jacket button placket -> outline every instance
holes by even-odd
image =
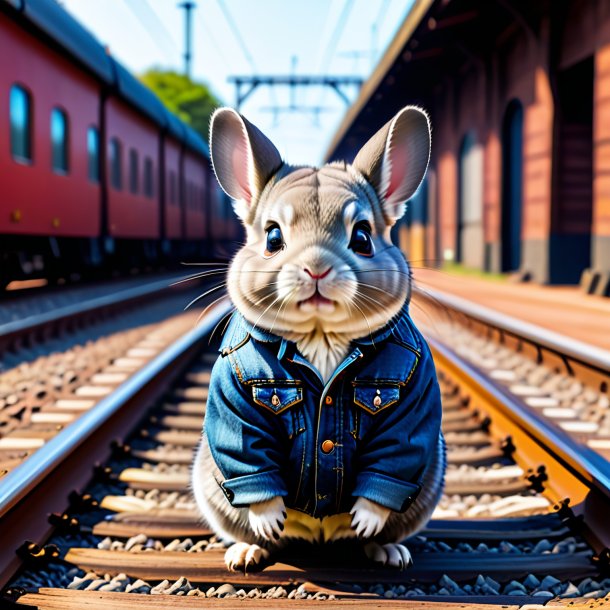
[[[337,472],[335,467],[340,459],[339,453],[341,440],[338,436],[339,432],[336,420],[338,414],[336,408],[331,408],[334,402],[333,398],[328,393],[321,401],[319,431],[317,440],[318,444],[318,475],[316,495],[317,499],[317,511],[322,512],[327,512],[328,508],[336,506],[337,482]]]

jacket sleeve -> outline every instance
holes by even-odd
[[[288,491],[280,472],[280,466],[285,460],[282,455],[281,431],[278,427],[278,422],[253,405],[247,387],[242,385],[236,378],[228,357],[221,357],[215,364],[211,377],[204,424],[204,429],[212,455],[222,477],[216,477],[229,502],[237,508],[268,500],[276,496],[286,496]]]
[[[363,497],[396,511],[405,512],[419,494],[424,469],[431,461],[438,447],[441,419],[441,399],[434,364],[428,348],[425,344],[421,359],[403,391],[404,395],[400,402],[372,416],[373,424],[362,441],[362,447],[359,453],[356,482],[353,495]]]

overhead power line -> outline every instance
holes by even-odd
[[[353,0],[345,0],[344,6],[338,19],[329,42],[318,72],[322,74],[326,72],[329,66],[350,14],[354,4]]]
[[[215,49],[218,56],[224,64],[228,71],[230,68],[229,63],[221,45],[218,42],[211,28],[210,28],[202,11],[199,11],[199,15],[201,16],[200,22],[203,29],[207,38]]]
[[[142,26],[156,46],[161,49],[171,63],[175,62],[176,58],[180,53],[173,39],[147,0],[124,0],[126,5]]]
[[[383,0],[378,13],[377,17],[374,22],[374,26],[378,33],[380,29],[384,19],[388,11],[388,8],[391,0]]]
[[[224,2],[224,0],[216,0],[225,18],[246,59],[250,65],[255,74],[257,71],[256,64],[245,43],[239,29]]]

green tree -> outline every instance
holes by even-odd
[[[209,133],[209,123],[211,114],[221,103],[204,83],[194,81],[184,75],[173,71],[169,71],[156,68],[151,68],[140,77],[141,81],[155,93],[169,110],[177,115],[194,129],[207,141]]]

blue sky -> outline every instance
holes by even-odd
[[[334,74],[368,76],[405,17],[414,0],[308,0],[304,2],[289,0],[197,0],[193,23],[194,56],[192,74],[195,79],[205,81],[226,105],[235,105],[235,87],[226,81],[229,75],[288,74],[296,56],[296,74]],[[152,66],[182,70],[184,13],[173,0],[60,0],[62,4],[106,45],[116,57],[135,73],[140,73]],[[330,140],[347,107],[333,91],[314,88],[296,91],[296,105],[323,106],[318,127],[311,114],[280,114],[276,122],[268,107],[274,105],[286,106],[291,102],[287,89],[260,88],[243,104],[241,111],[272,139],[286,160],[293,163],[319,163]],[[356,91],[352,89],[348,92],[351,100],[355,99]]]

